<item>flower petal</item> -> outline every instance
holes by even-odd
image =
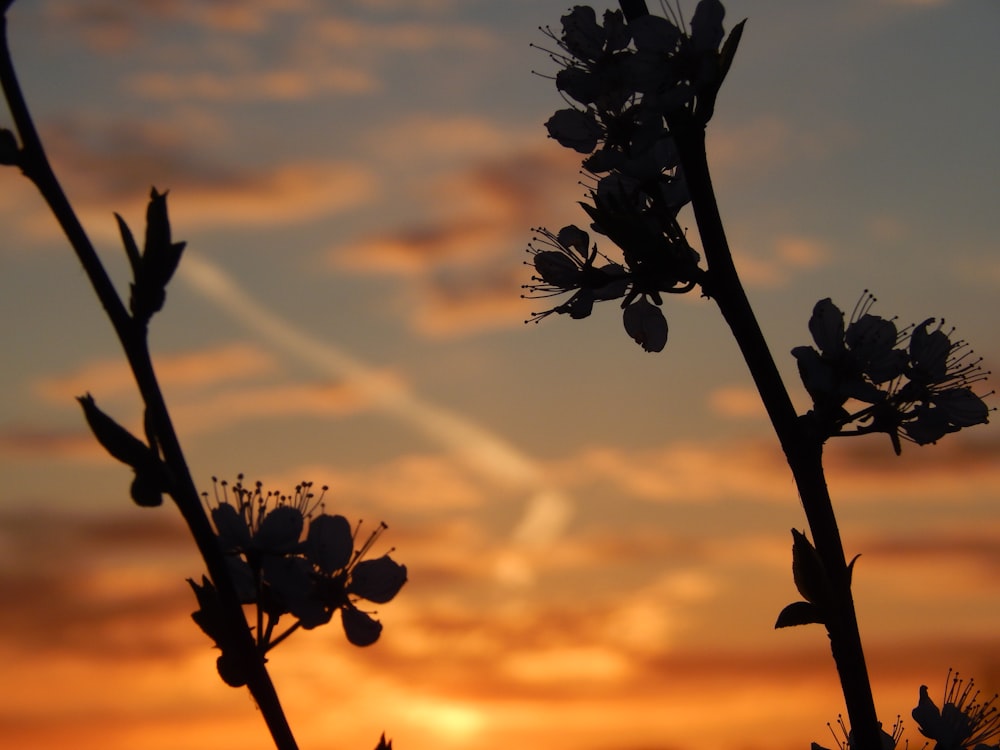
[[[944,411],[950,424],[960,428],[989,422],[989,409],[980,397],[973,393],[970,388],[953,388],[935,394],[932,398],[933,403]]]
[[[570,13],[561,17],[563,29],[562,40],[572,55],[583,61],[596,59],[602,52],[605,40],[605,30],[597,23],[595,10],[588,6],[575,6]]]
[[[589,234],[583,230],[574,225],[569,225],[562,228],[556,236],[557,242],[567,248],[573,249],[580,255],[582,259],[586,260],[589,255]]]
[[[359,610],[352,606],[346,606],[341,609],[342,623],[348,640],[354,645],[361,647],[370,645],[377,641],[381,633],[383,625],[366,613]]]
[[[581,153],[591,154],[596,148],[598,142],[603,135],[603,130],[592,113],[573,109],[558,110],[545,124],[550,136],[563,146]]]
[[[353,536],[350,524],[344,516],[322,514],[311,520],[305,544],[305,554],[307,559],[324,573],[328,575],[347,566],[353,553]]]
[[[307,600],[313,597],[314,586],[310,577],[308,564],[304,559],[297,557],[286,557],[266,556],[262,565],[264,579],[285,610],[293,613],[306,607]]]
[[[936,320],[932,318],[926,320],[914,328],[911,334],[910,347],[910,358],[916,380],[927,383],[940,381],[947,374],[947,360],[952,347],[949,337],[939,329],[928,332],[927,327]]]
[[[660,309],[645,299],[641,298],[624,309],[623,320],[626,331],[646,352],[661,352],[665,346],[668,335],[668,329],[667,322]]]
[[[717,50],[724,37],[723,22],[725,10],[720,0],[700,0],[691,21],[691,39],[696,50],[712,51]]]
[[[836,356],[844,350],[844,316],[842,311],[834,304],[829,297],[816,302],[808,324],[809,331],[821,353],[827,356]]]
[[[250,545],[251,535],[246,521],[234,507],[226,502],[211,509],[211,517],[219,536],[220,541],[225,551],[244,550]]]
[[[351,573],[351,581],[347,589],[348,593],[376,603],[385,603],[393,599],[407,580],[407,571],[406,566],[396,563],[387,554],[377,559],[363,561],[355,565]]]
[[[283,505],[273,509],[263,518],[253,539],[253,543],[259,550],[272,553],[283,553],[292,551],[297,545],[301,536],[304,524],[303,514],[298,508],[288,505]]]
[[[562,290],[569,290],[579,287],[580,268],[570,257],[558,251],[552,250],[545,250],[535,254],[533,262],[535,268],[542,280],[548,284]]]

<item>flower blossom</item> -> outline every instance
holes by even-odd
[[[929,698],[927,686],[920,686],[918,706],[911,713],[923,735],[935,742],[934,750],[995,750],[999,745],[994,741],[1000,734],[1000,714],[996,705],[997,694],[980,703],[980,692],[976,690],[974,680],[969,679],[967,683],[960,679],[959,674],[949,670],[941,709]]]
[[[594,265],[599,254],[596,244],[588,250],[589,234],[573,225],[568,225],[555,234],[544,228],[535,229],[539,234],[528,248],[537,275],[532,276],[532,283],[521,287],[530,291],[526,298],[545,298],[573,292],[569,299],[543,312],[532,313],[532,320],[537,321],[553,313],[566,314],[577,320],[590,316],[595,301],[615,299],[625,295],[628,285],[627,273],[621,265],[609,261],[600,267]]]
[[[572,293],[569,299],[545,311],[531,313],[531,321],[537,322],[553,313],[568,314],[571,318],[579,319],[590,316],[595,301],[623,298],[623,323],[627,333],[647,351],[661,351],[667,342],[667,322],[659,306],[663,303],[660,295],[662,284],[654,279],[650,269],[654,266],[635,261],[635,269],[609,261],[605,265],[595,266],[598,257],[609,260],[598,252],[596,245],[589,249],[589,234],[574,225],[563,227],[556,235],[542,227],[529,249],[536,275],[531,276],[534,283],[523,286],[531,293],[522,296],[531,299],[543,298]],[[661,280],[666,276],[654,276]],[[669,292],[669,286],[662,289]]]
[[[919,324],[899,330],[894,321],[870,314],[875,298],[866,292],[857,304],[846,327],[843,312],[828,298],[817,302],[808,325],[816,347],[802,346],[792,349],[804,385],[813,401],[812,417],[831,435],[848,435],[887,432],[898,455],[901,450],[900,437],[921,445],[937,442],[943,436],[969,426],[988,422],[989,409],[974,387],[989,376],[964,340],[953,340],[954,329],[944,330],[944,322],[929,318]],[[847,406],[853,401],[867,405],[853,413]],[[854,430],[844,429],[853,424]]]
[[[323,513],[325,486],[317,497],[310,482],[299,483],[292,495],[263,491],[260,481],[251,488],[242,484],[242,474],[234,485],[214,480],[215,491],[211,502],[205,498],[241,602],[256,605],[256,643],[264,654],[299,628],[312,629],[329,621],[338,610],[348,640],[358,646],[370,645],[378,639],[383,626],[357,604],[363,600],[379,604],[390,602],[406,581],[406,567],[393,561],[387,554],[375,559],[364,559],[386,527],[383,522],[355,549],[361,524],[353,529],[345,517]],[[222,649],[225,637],[212,611],[210,581],[200,586],[192,582],[201,607],[194,618]],[[275,634],[276,625],[284,615],[291,615],[296,621],[281,634]]]

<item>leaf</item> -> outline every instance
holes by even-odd
[[[818,553],[806,536],[797,530],[792,528],[793,540],[793,576],[796,587],[799,592],[807,602],[823,607],[827,604],[830,598],[830,587],[826,572]]]
[[[141,272],[142,262],[142,258],[138,247],[131,231],[124,219],[117,212],[114,215],[118,224],[123,243],[133,274],[133,278],[137,278]]]
[[[392,750],[392,740],[386,740],[385,733],[383,732],[379,743],[375,750]]]
[[[776,629],[815,623],[823,624],[819,608],[809,602],[803,601],[798,601],[787,605],[779,614],[774,626]]]
[[[5,128],[0,128],[0,164],[5,165],[15,165],[20,164],[21,152],[13,132]]]
[[[734,26],[720,51],[719,70],[719,83],[721,84],[728,72],[730,68],[742,36],[745,24],[747,19],[745,19]]]
[[[137,470],[146,468],[156,460],[148,446],[98,408],[91,395],[89,394],[77,399],[83,408],[87,422],[98,441],[108,452],[113,457]]]
[[[132,296],[130,304],[134,317],[141,322],[146,322],[162,308],[166,298],[165,287],[172,277],[179,263],[185,244],[172,242],[166,202],[167,193],[159,193],[153,187],[147,209],[146,218],[147,220],[145,242],[139,269],[134,273],[135,281],[132,287]]]

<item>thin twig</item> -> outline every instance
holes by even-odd
[[[192,534],[220,597],[232,646],[247,671],[247,684],[264,717],[278,750],[297,750],[297,745],[245,618],[231,575],[199,497],[157,381],[148,347],[145,325],[140,324],[128,313],[50,165],[21,90],[10,54],[6,12],[13,0],[4,0],[0,15],[0,82],[21,142],[19,165],[26,177],[36,185],[68,239],[110,320],[131,368],[171,479],[170,493]]]
[[[850,587],[850,574],[822,465],[823,436],[810,429],[810,421],[797,416],[735,268],[720,216],[707,162],[704,127],[691,123],[671,129],[677,142],[708,267],[709,285],[706,290],[716,301],[735,338],[746,361],[793,474],[817,551],[832,584],[834,600],[827,627],[856,746],[861,750],[881,750],[880,732]]]

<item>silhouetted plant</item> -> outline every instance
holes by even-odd
[[[291,496],[242,486],[242,476],[230,492],[215,493],[212,506],[197,491],[160,388],[148,344],[148,325],[166,301],[166,288],[180,262],[186,243],[173,241],[165,193],[151,190],[142,249],[122,216],[115,215],[132,275],[127,308],[118,294],[49,163],[20,88],[10,55],[6,14],[14,0],[0,3],[0,82],[17,132],[0,128],[0,164],[15,166],[37,187],[69,241],[110,320],[131,369],[144,405],[143,438],[134,435],[98,407],[90,393],[78,398],[87,421],[97,440],[112,457],[128,465],[135,473],[130,496],[139,507],[158,507],[166,494],[176,503],[203,557],[208,573],[199,583],[189,579],[199,607],[192,617],[221,651],[216,663],[221,679],[233,687],[248,687],[279,750],[295,750],[297,745],[265,665],[267,653],[299,628],[310,629],[327,623],[338,610],[349,641],[360,647],[377,641],[383,626],[357,604],[361,600],[384,604],[394,598],[406,580],[406,568],[385,555],[376,559],[363,559],[386,526],[382,524],[359,543],[360,524],[353,528],[343,516],[320,513],[324,498],[314,496],[309,482],[302,482]],[[287,615],[295,621],[276,635],[277,623]],[[255,606],[254,625],[248,623],[242,606]],[[392,748],[383,733],[378,749]]]
[[[559,67],[553,82],[571,107],[560,109],[545,123],[551,139],[585,156],[581,165],[591,184],[581,206],[590,219],[590,228],[616,245],[622,260],[610,258],[576,225],[554,233],[540,228],[528,248],[534,273],[523,297],[540,298],[570,294],[568,299],[531,316],[534,323],[556,312],[578,320],[589,316],[598,301],[621,300],[625,332],[647,351],[663,351],[669,337],[663,295],[695,291],[717,303],[745,359],[794,476],[812,536],[793,529],[793,579],[803,599],[782,609],[775,627],[819,623],[827,630],[845,699],[850,727],[841,720],[841,750],[881,750],[896,747],[903,733],[901,720],[887,734],[877,718],[851,592],[854,559],[847,563],[825,479],[822,461],[823,445],[830,437],[885,432],[899,455],[902,438],[923,446],[964,428],[988,422],[989,410],[977,389],[987,375],[967,345],[933,318],[899,330],[894,321],[870,314],[875,298],[866,292],[848,322],[829,298],[818,302],[807,325],[816,345],[792,350],[814,408],[797,415],[743,289],[732,259],[712,185],[705,147],[705,131],[743,32],[745,20],[724,34],[724,9],[720,0],[700,0],[688,25],[665,4],[670,19],[650,14],[644,0],[620,0],[621,10],[606,10],[601,19],[589,6],[575,6],[561,18],[561,30],[541,29],[551,44],[543,49]],[[943,748],[982,747],[999,732],[993,702],[977,703],[970,683],[949,688],[941,712],[930,703],[924,687],[913,715],[924,735]],[[691,203],[705,258],[691,248],[677,220],[679,210]]]

